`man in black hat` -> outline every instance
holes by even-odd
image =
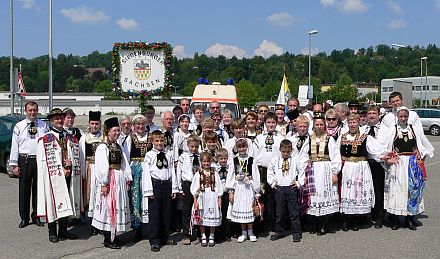
[[[357,114],[359,110],[360,105],[359,104],[357,100],[351,100],[353,101],[349,101],[348,105],[350,114],[351,113],[353,113]]]
[[[289,127],[287,135],[287,137],[294,135],[297,131],[296,126],[296,120],[299,116],[300,115],[298,109],[296,109],[287,112],[286,115],[289,120]]]
[[[38,226],[44,226],[37,216],[37,175],[36,148],[38,139],[44,135],[48,130],[46,123],[39,119],[37,119],[38,111],[38,104],[32,101],[28,101],[25,105],[26,118],[16,124],[13,130],[10,158],[10,164],[14,173],[19,179],[19,212],[21,220],[18,228],[24,228],[29,224],[29,220],[31,196],[32,196],[32,211],[31,216],[32,222]]]
[[[94,217],[93,216],[94,203],[96,187],[95,153],[98,146],[103,140],[103,135],[101,131],[101,111],[89,111],[89,132],[88,132],[82,136],[79,142],[81,157],[81,168],[83,180],[83,196],[84,216],[86,215],[90,218]],[[97,230],[92,227],[91,233],[93,235],[97,234]]]
[[[72,135],[79,141],[83,133],[79,128],[75,127],[74,126],[76,115],[73,110],[69,108],[66,108],[62,111],[66,114],[64,122],[64,128],[67,132],[67,133]]]
[[[38,189],[37,208],[37,215],[40,217],[45,217],[48,223],[49,233],[49,242],[56,243],[61,239],[77,239],[76,235],[72,234],[67,231],[67,217],[71,216],[78,217],[80,213],[81,196],[80,192],[81,176],[79,157],[79,147],[77,139],[73,135],[67,134],[63,127],[64,123],[65,114],[60,108],[54,108],[47,116],[52,125],[52,129],[39,140],[37,146]],[[59,224],[59,230],[57,234],[57,220]]]

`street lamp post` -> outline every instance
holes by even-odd
[[[422,57],[420,59],[420,88],[420,106],[423,107],[423,102],[424,104],[423,97],[423,86],[424,88],[423,81],[423,60],[425,60],[426,79],[426,88],[428,84],[427,81],[427,58],[420,50],[416,48],[412,48],[412,50],[417,50],[415,51],[419,52]],[[401,48],[406,48],[406,46],[401,44],[390,44],[394,47]],[[426,91],[425,93],[425,99],[426,97]]]
[[[310,90],[311,84],[311,48],[312,36],[313,34],[317,34],[319,32],[316,30],[312,30],[308,32],[309,36],[309,69],[308,73],[309,71],[308,78],[308,91]],[[312,100],[313,102],[313,99]]]

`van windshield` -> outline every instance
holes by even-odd
[[[225,109],[227,109],[232,112],[232,117],[235,118],[239,117],[239,113],[238,109],[237,104],[229,103],[220,103],[221,109],[221,113],[223,113]],[[209,103],[205,102],[192,102],[190,106],[190,111],[193,111],[194,107],[200,105],[204,107],[205,113],[204,111],[206,117],[210,115],[209,108],[208,110]]]

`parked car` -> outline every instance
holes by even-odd
[[[411,109],[414,111],[419,115],[423,128],[425,131],[429,131],[431,135],[437,136],[440,135],[440,110],[438,109],[426,108],[417,108],[415,109]]]
[[[11,149],[11,143],[13,130],[15,125],[21,120],[26,117],[22,115],[6,115],[4,116],[0,116],[0,170],[5,173],[8,173],[9,177],[14,177],[12,170],[9,166],[9,157]]]

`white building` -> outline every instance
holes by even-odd
[[[89,110],[100,111],[103,115],[108,114],[124,114],[129,115],[136,114],[140,112],[137,100],[104,100],[104,95],[100,94],[86,93],[54,93],[53,100],[53,107],[64,109],[65,108],[70,108],[78,115],[88,115]],[[27,101],[32,100],[39,104],[39,113],[44,115],[49,113],[49,96],[45,93],[30,93],[21,101],[16,99],[14,110],[16,114],[21,114],[21,106]],[[172,110],[175,104],[169,100],[162,100],[152,97],[155,99],[147,101],[147,104],[153,105],[157,115],[165,111]],[[10,114],[10,102],[9,93],[3,91],[0,95],[0,115]]]
[[[418,101],[423,100],[423,105],[431,105],[439,99],[440,95],[439,89],[440,83],[440,76],[430,76],[421,78],[421,77],[394,78],[390,79],[383,79],[381,82],[381,102],[387,102],[390,94],[395,91],[395,86],[403,82],[407,82],[412,85],[408,87],[412,87],[412,99]]]

